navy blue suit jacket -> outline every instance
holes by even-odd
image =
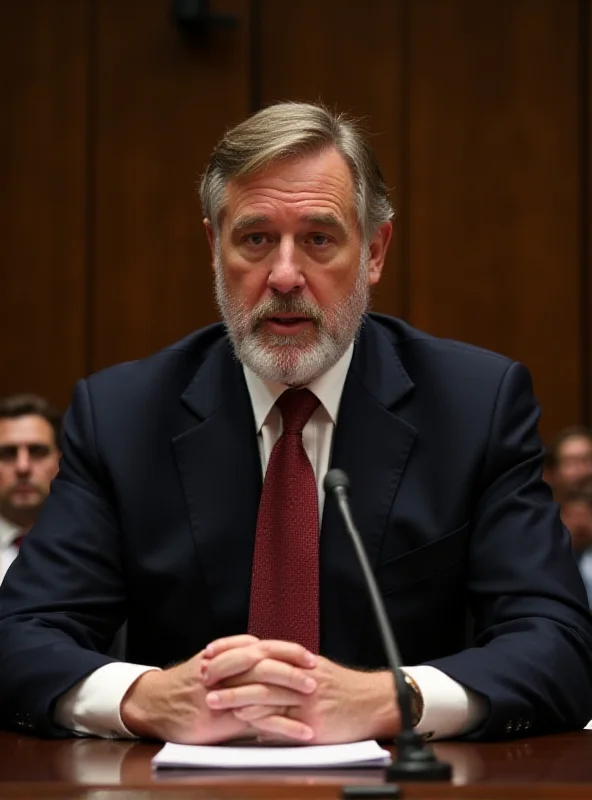
[[[538,411],[526,368],[505,358],[464,344],[436,339],[391,318],[368,315],[356,346],[342,397],[331,462],[351,476],[351,504],[406,664],[430,663],[489,700],[489,717],[471,737],[492,738],[524,732],[537,733],[582,726],[592,715],[592,626],[582,583],[550,492],[541,479],[542,449],[536,430]],[[105,653],[117,628],[127,618],[129,662],[166,666],[189,658],[215,638],[246,631],[255,528],[262,476],[251,403],[240,364],[234,358],[223,326],[215,324],[145,360],[116,366],[78,383],[67,419],[61,467],[44,509],[0,591],[0,725],[43,735],[67,735],[51,721],[54,700],[93,670],[110,661]],[[374,669],[386,664],[356,558],[332,502],[326,502],[321,531],[321,653],[343,664]]]

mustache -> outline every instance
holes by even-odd
[[[38,485],[28,480],[21,480],[16,482],[11,486],[9,491],[12,492],[25,488],[39,490]]]
[[[319,328],[324,322],[324,316],[322,311],[313,303],[302,297],[289,296],[278,296],[267,299],[252,312],[251,317],[252,329],[256,330],[266,318],[284,314],[293,314],[305,317],[309,319]]]

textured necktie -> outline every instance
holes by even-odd
[[[314,653],[319,651],[319,538],[318,493],[314,471],[302,443],[302,431],[308,420],[319,404],[319,400],[307,389],[289,389],[282,394],[276,403],[282,415],[283,431],[272,451],[264,480],[259,508],[253,562],[249,619],[249,632],[261,638],[278,639],[300,643]]]

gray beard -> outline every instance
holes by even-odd
[[[215,296],[218,307],[225,322],[236,357],[262,379],[294,386],[307,385],[332,367],[342,356],[357,336],[361,327],[363,315],[369,305],[369,290],[367,278],[367,257],[360,264],[356,283],[351,294],[328,312],[297,296],[279,296],[266,301],[255,309],[247,310],[243,302],[230,297],[224,278],[220,255],[216,252],[215,265]],[[313,319],[316,331],[315,340],[299,342],[292,336],[264,334],[258,326],[258,320],[262,317],[288,311],[305,314]]]

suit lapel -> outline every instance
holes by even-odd
[[[228,342],[224,340],[218,344],[198,371],[182,397],[183,402],[196,416],[195,424],[173,439],[173,446],[187,505],[203,578],[207,586],[210,604],[204,612],[211,614],[213,636],[223,636],[246,631],[247,627],[253,547],[262,476],[252,407],[241,366],[233,357]]]
[[[393,343],[371,319],[367,319],[356,347],[344,388],[334,440],[331,466],[345,471],[351,480],[350,497],[353,516],[359,529],[372,567],[376,566],[390,511],[416,436],[416,430],[392,411],[411,390],[413,385],[396,354]],[[324,510],[320,548],[321,570],[321,649],[325,655],[342,663],[354,665],[359,662],[361,644],[369,606],[368,596],[351,542],[331,498],[327,498]]]

